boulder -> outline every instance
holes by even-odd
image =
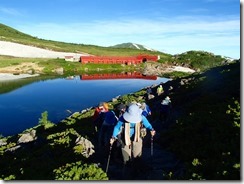
[[[19,144],[20,143],[26,143],[31,142],[37,139],[36,134],[36,130],[32,130],[29,132],[25,133],[22,135],[21,136],[18,141],[17,143]]]
[[[85,157],[87,158],[93,154],[94,153],[95,153],[94,149],[94,145],[87,139],[83,137],[78,137],[76,140],[76,145],[82,145],[83,150],[81,154]]]

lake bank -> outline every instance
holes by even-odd
[[[13,80],[26,78],[31,77],[35,77],[40,75],[38,74],[20,74],[16,75],[11,73],[0,73],[0,81],[4,81]]]
[[[35,63],[32,63],[24,62],[17,65],[16,65],[5,67],[0,68],[0,81],[8,80],[23,79],[21,78],[33,77],[37,76],[43,73],[43,71],[44,67],[37,66],[39,65]],[[158,76],[162,75],[166,73],[179,72],[186,73],[190,74],[196,72],[196,71],[192,69],[187,67],[177,66],[170,66],[164,65],[160,63],[147,63],[142,70],[143,75],[154,75]],[[64,72],[62,68],[58,68],[61,72],[61,77]],[[35,74],[32,74],[32,71],[35,71]],[[31,72],[30,70],[31,67]],[[57,74],[57,69],[56,72]]]

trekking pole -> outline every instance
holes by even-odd
[[[153,155],[153,136],[151,136],[151,158]]]
[[[112,145],[111,143],[110,148],[108,158],[106,169],[106,173],[107,173],[110,160],[111,152],[113,143]]]

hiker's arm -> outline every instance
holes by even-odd
[[[112,136],[113,138],[117,138],[118,135],[120,131],[121,127],[123,123],[122,121],[118,121],[114,128]]]
[[[145,127],[150,130],[152,136],[154,136],[156,133],[152,126],[149,122],[145,116],[142,116],[142,122]]]
[[[118,134],[120,133],[120,129],[121,129],[123,123],[120,121],[118,121],[114,128],[112,136],[110,139],[110,144],[112,145],[117,138]]]
[[[144,126],[145,127],[151,131],[152,129],[153,131],[153,129],[152,125],[151,125],[146,117],[142,115],[142,122]]]

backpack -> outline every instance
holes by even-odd
[[[113,125],[113,126],[117,123],[118,119],[114,112],[115,111],[109,111],[105,113],[104,122],[102,123],[109,125]]]
[[[120,132],[118,136],[118,140],[119,142],[122,146],[122,148],[125,144],[125,134],[124,136],[125,130],[125,123],[130,123],[125,121],[121,128]],[[140,137],[143,139],[147,134],[147,129],[144,127],[142,122],[140,122]],[[135,127],[134,128],[135,130]]]

